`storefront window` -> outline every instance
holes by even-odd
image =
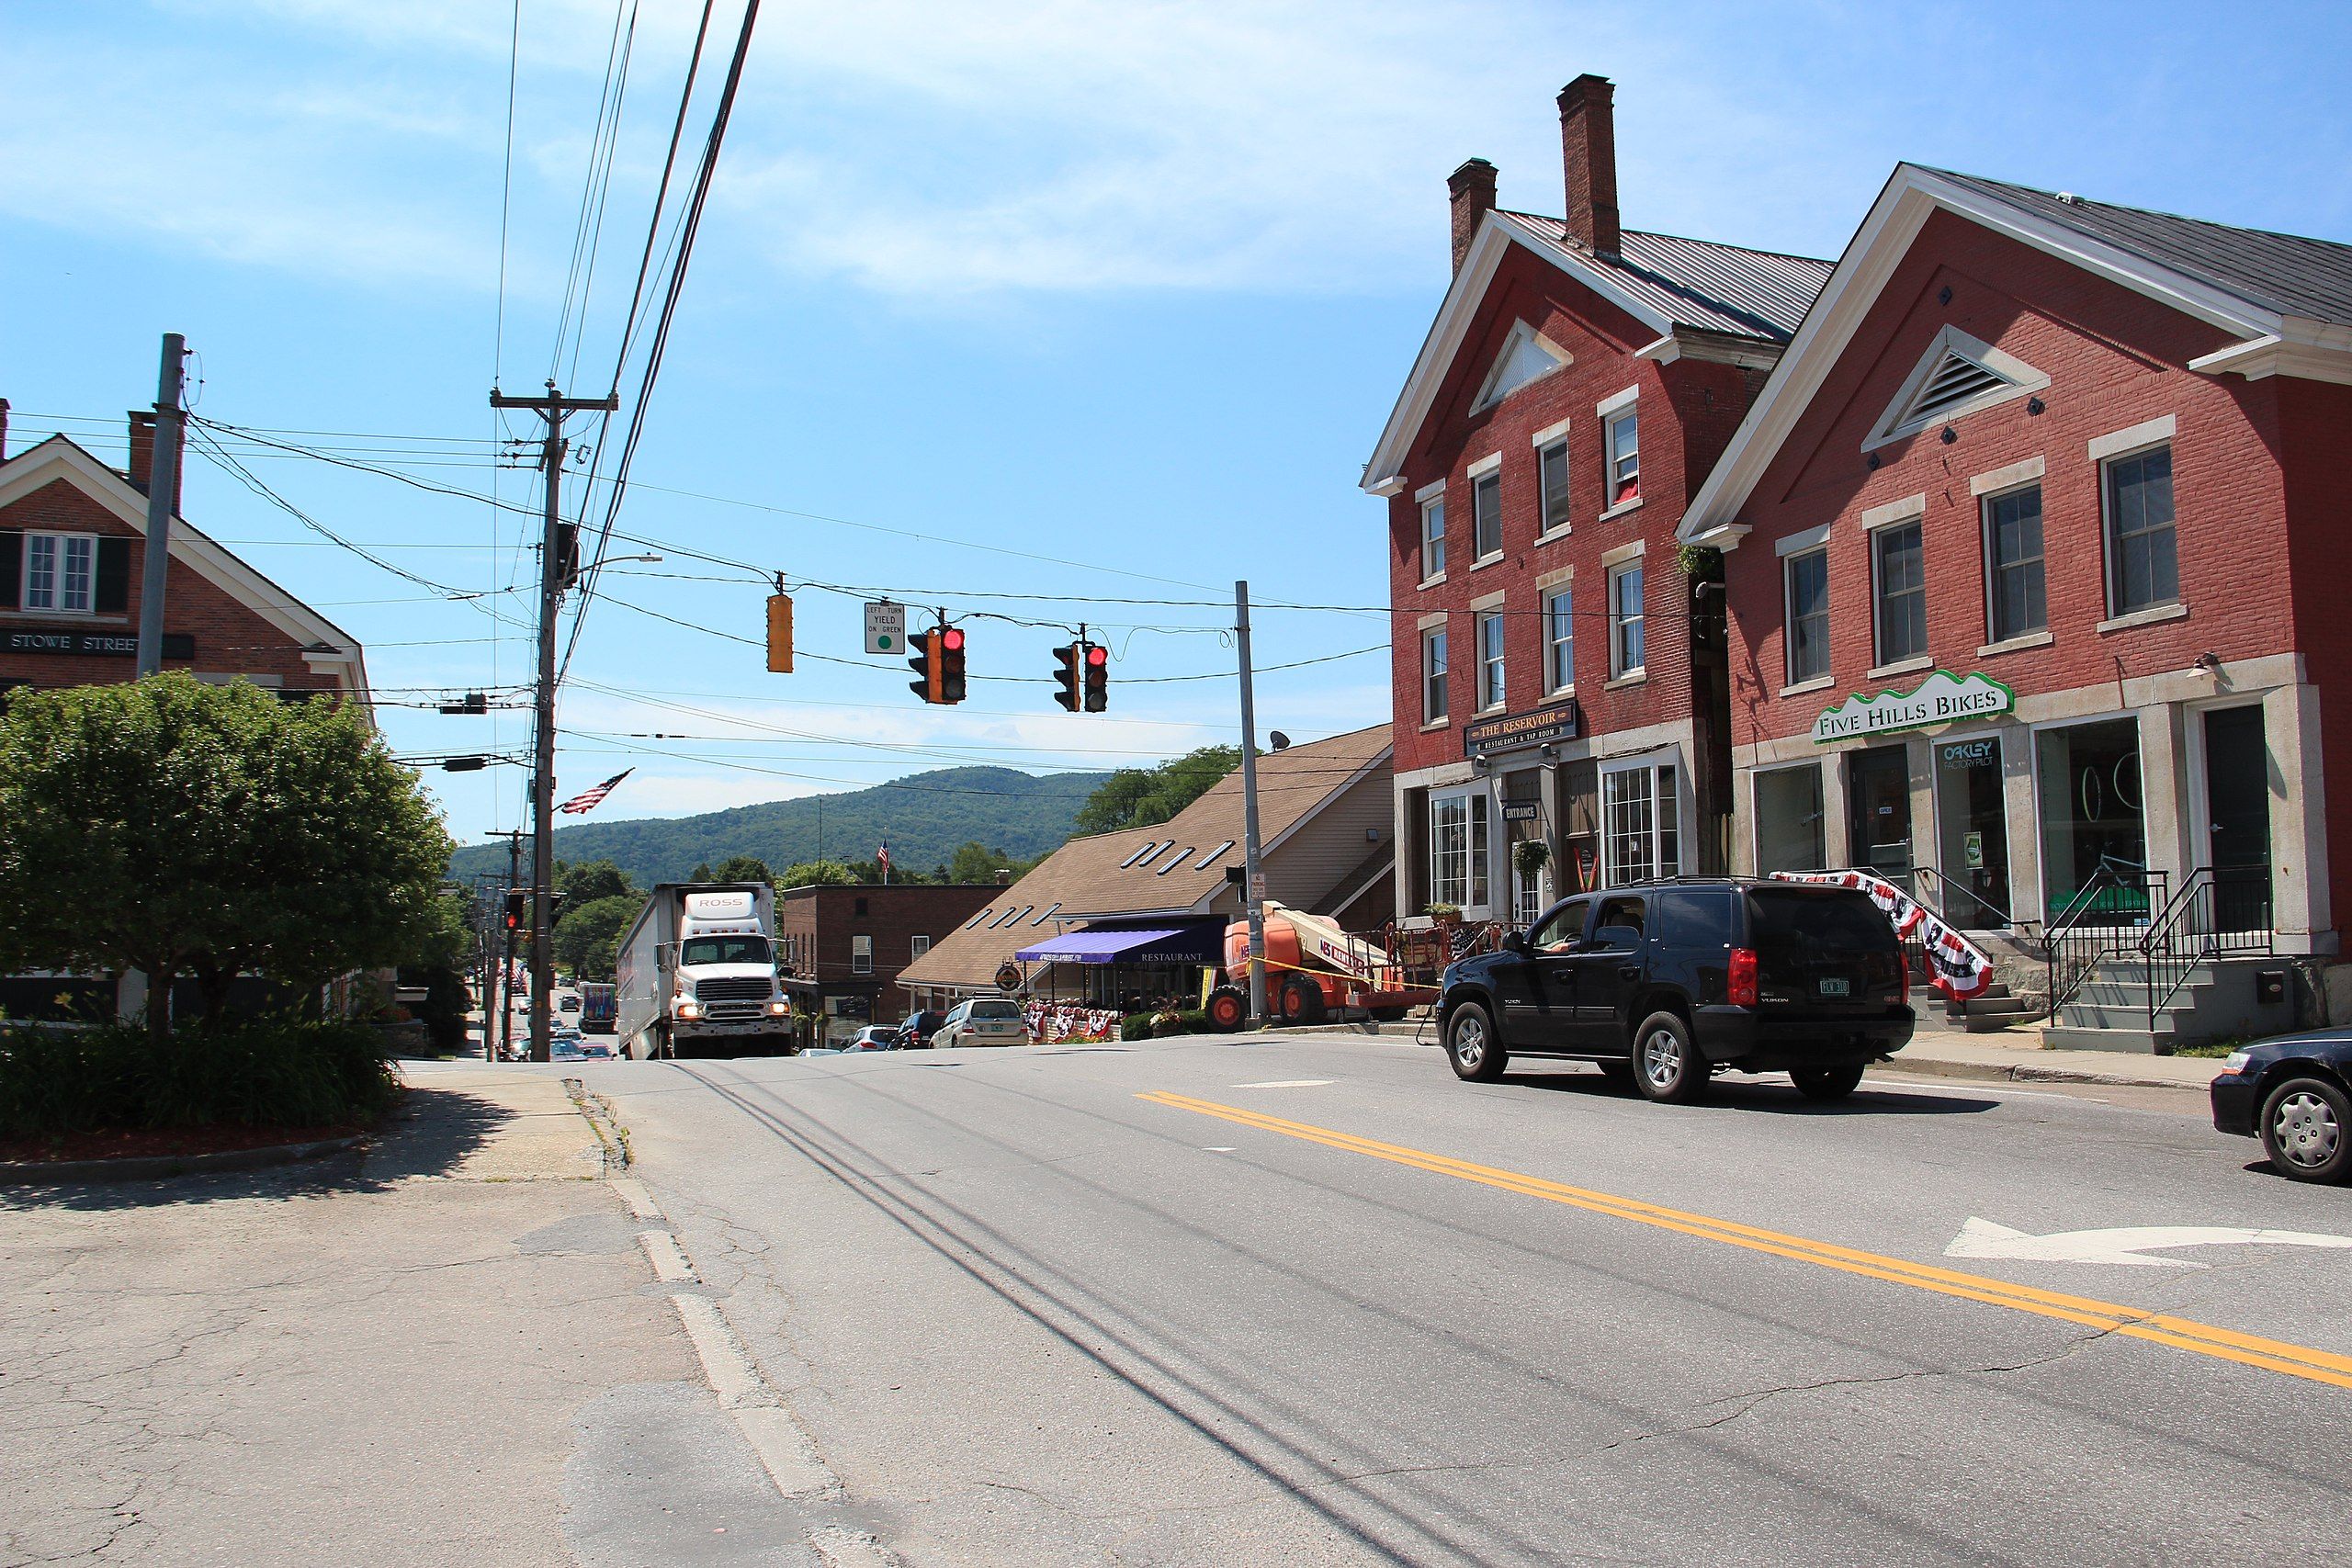
[[[2047,913],[2052,919],[2080,899],[2088,912],[2139,918],[2147,914],[2145,832],[2136,720],[2127,718],[2041,731],[2037,737],[2041,849]],[[2083,894],[2096,882],[2099,886],[2086,899]]]
[[[2007,925],[2010,916],[2007,818],[2001,740],[1990,735],[1935,744],[1940,867],[1944,880],[1939,901],[1945,919],[1964,928],[1996,928]]]
[[[1432,796],[1430,804],[1430,902],[1468,909],[1485,908],[1489,901],[1490,800],[1483,791]]]
[[[1826,867],[1824,804],[1820,765],[1811,763],[1754,774],[1757,873],[1767,875],[1774,872],[1818,870]]]
[[[1621,886],[1647,878],[1676,875],[1679,871],[1679,831],[1676,770],[1671,764],[1616,771],[1601,775],[1607,885]]]

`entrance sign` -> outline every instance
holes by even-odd
[[[2013,711],[2015,700],[2011,688],[1978,672],[1959,676],[1939,669],[1911,693],[1884,692],[1874,696],[1852,695],[1838,705],[1824,711],[1815,721],[1812,737],[1817,744],[1866,736],[1925,728]]]
[[[1580,710],[1574,698],[1556,705],[1467,724],[1463,728],[1464,756],[1473,758],[1493,752],[1577,739],[1581,732]]]
[[[865,605],[865,651],[869,654],[891,654],[905,651],[906,605],[887,600],[879,602],[867,602]]]

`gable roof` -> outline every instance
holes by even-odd
[[[175,513],[169,530],[168,555],[258,615],[302,648],[317,649],[320,661],[349,665],[348,689],[366,705],[368,688],[361,645],[335,625]],[[62,434],[51,436],[0,463],[0,505],[9,504],[55,481],[69,483],[101,504],[142,538],[146,536],[148,498],[123,475]]]
[[[1243,791],[1238,767],[1166,823],[1071,840],[993,900],[980,917],[938,941],[899,976],[901,986],[987,987],[999,966],[1019,950],[1089,919],[1152,916],[1197,917],[1214,912],[1230,887],[1226,868],[1243,863]],[[1268,862],[1323,809],[1390,760],[1390,727],[1385,724],[1261,755],[1257,762],[1261,859]],[[1000,925],[1012,909],[1035,911]]]
[[[1620,254],[1612,256],[1587,249],[1569,236],[1564,220],[1497,209],[1484,216],[1364,469],[1362,488],[1379,495],[1398,492],[1404,457],[1420,430],[1503,259],[1516,244],[1600,295],[1660,335],[1641,354],[1671,360],[1676,341],[1686,333],[1745,346],[1769,360],[1788,342],[1834,264],[1825,261],[1635,231],[1623,231]]]
[[[1747,531],[1736,515],[1854,336],[1923,226],[1938,211],[1950,211],[2236,335],[2240,341],[2189,361],[2190,370],[2257,378],[2280,373],[2352,384],[2352,246],[2124,208],[1905,163],[1898,164],[1716,465],[1683,514],[1679,537],[1731,549]]]

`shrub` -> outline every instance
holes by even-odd
[[[274,1019],[188,1028],[158,1043],[141,1027],[114,1025],[79,1031],[17,1026],[0,1030],[0,1135],[28,1136],[115,1129],[147,1129],[214,1124],[305,1127],[371,1123],[393,1104],[401,1091],[376,1032],[356,1023]]]
[[[1198,1010],[1178,1010],[1170,1009],[1155,1015],[1149,1021],[1151,1036],[1162,1038],[1210,1032],[1205,1011]]]
[[[1151,1037],[1153,1022],[1151,1015],[1144,1013],[1128,1014],[1121,1020],[1119,1037],[1124,1042],[1142,1040]]]

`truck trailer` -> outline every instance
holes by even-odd
[[[581,1002],[578,1022],[583,1034],[616,1034],[617,1023],[617,990],[614,984],[607,982],[582,982],[578,987]]]
[[[797,1054],[786,998],[778,982],[774,953],[774,890],[764,883],[661,884],[620,940],[616,955],[617,1036],[623,1054],[635,1058]]]

